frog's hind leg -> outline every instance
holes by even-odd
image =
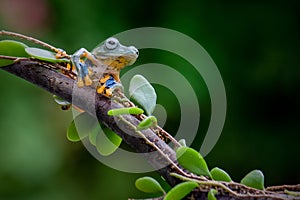
[[[100,85],[97,90],[97,94],[98,93],[102,94],[108,97],[111,97],[115,89],[119,88],[119,89],[123,90],[123,86],[118,82],[116,81],[112,75],[107,75],[100,79]]]
[[[99,80],[100,85],[99,86],[97,89],[97,93],[102,94],[104,94],[106,89],[106,84],[107,80],[111,77],[109,75],[105,75],[104,77]]]

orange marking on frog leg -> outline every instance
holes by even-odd
[[[102,94],[103,94],[106,86],[105,85],[101,85],[103,86],[97,88],[97,93]]]
[[[112,89],[110,88],[105,90],[106,96],[110,97],[111,95],[112,97]]]
[[[84,81],[86,86],[90,86],[92,84],[92,80],[90,79],[88,75],[84,77]]]
[[[119,70],[123,68],[124,68],[125,64],[125,63],[120,62],[119,64],[118,62],[116,66],[117,70]]]
[[[112,75],[115,80],[115,81],[120,83],[121,81],[119,76],[119,72],[113,74]]]
[[[89,68],[88,69],[88,75],[91,76],[93,75],[93,71]]]
[[[95,65],[99,64],[98,63],[98,61],[94,56],[94,55],[87,51],[84,51],[82,55],[82,57],[84,57],[89,60]]]
[[[78,87],[84,87],[84,83],[81,77],[78,77],[77,84]]]
[[[64,50],[60,49],[56,49],[55,52],[56,52],[55,56],[57,59],[66,58],[70,57]]]
[[[81,55],[80,58],[84,58],[88,59],[92,58],[92,57],[91,53],[86,50],[84,50]]]
[[[66,70],[71,70],[72,67],[70,63],[68,63],[66,67],[68,69]]]
[[[106,77],[101,78],[99,82],[102,84],[103,84],[111,77],[108,75],[104,76]]]

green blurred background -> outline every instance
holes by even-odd
[[[170,28],[186,34],[200,43],[208,52],[216,63],[223,78],[227,94],[227,116],[225,126],[217,145],[206,157],[210,168],[217,166],[226,170],[237,182],[248,172],[253,169],[259,169],[264,172],[266,185],[293,184],[300,183],[300,135],[299,118],[300,52],[300,24],[299,1],[218,1],[103,1],[89,0],[78,2],[71,0],[0,0],[0,29],[10,30],[38,38],[55,46],[60,47],[71,53],[82,47],[91,49],[106,38],[117,33],[137,27],[152,26]],[[64,135],[72,117],[71,112],[62,111],[53,101],[52,95],[33,85],[0,70],[0,199],[75,199],[124,199],[144,196],[134,188],[134,180],[143,175],[119,172],[103,165],[90,155],[81,143],[70,143]],[[199,95],[201,118],[199,134],[192,147],[200,148],[210,117],[210,102],[207,90],[201,77],[194,76],[193,72],[182,59],[165,52],[142,50],[137,65],[149,62],[156,62],[170,65],[188,77]],[[156,85],[159,103],[169,106],[167,122],[165,128],[171,132],[176,131],[178,120],[178,106],[176,102],[172,104],[169,99],[175,97],[165,88]]]

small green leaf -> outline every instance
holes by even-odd
[[[143,107],[147,115],[151,115],[155,109],[157,96],[155,91],[151,84],[142,76],[140,75],[136,75],[131,79],[130,83],[129,90],[130,99],[131,98],[135,101],[142,107]]]
[[[163,194],[165,193],[163,189],[159,183],[154,179],[151,177],[143,177],[138,179],[137,179],[135,183],[136,188],[146,193]]]
[[[135,107],[130,107],[128,108],[124,108],[112,109],[108,111],[108,115],[113,116],[128,114],[136,114],[134,115],[142,114],[144,111],[142,109]]]
[[[200,153],[195,150],[191,148],[182,146],[183,147],[179,147],[176,151],[176,156],[179,163],[182,166],[191,172],[196,174],[198,175],[202,175],[211,177],[211,175],[209,171],[206,163],[204,159],[200,154]]]
[[[20,42],[12,40],[3,40],[1,41],[0,42],[0,55],[10,56],[15,57],[29,57],[27,53],[25,51],[26,45]],[[14,63],[14,61],[13,60],[1,59],[0,60],[0,67],[2,66],[6,66]]]
[[[229,175],[228,174],[228,173],[221,169],[217,167],[213,168],[210,172],[213,180],[219,181],[230,182],[232,181]]]
[[[54,63],[66,62],[70,62],[70,60],[66,59],[58,59],[55,57],[55,53],[50,51],[38,48],[30,47],[26,47],[25,50],[29,55],[40,60],[45,61],[51,62]]]
[[[177,185],[168,192],[165,197],[164,200],[180,200],[184,198],[187,195],[195,188],[199,185],[195,182],[188,181],[190,182],[184,182]]]
[[[255,188],[260,190],[264,190],[264,177],[263,173],[259,170],[254,170],[250,172],[241,180],[241,183],[249,187]]]
[[[96,119],[87,113],[85,112],[84,112],[75,117],[75,118],[71,123],[67,131],[67,139],[73,142],[79,141],[87,136],[95,129],[98,122]]]
[[[99,153],[104,156],[107,156],[115,152],[120,145],[122,141],[122,138],[117,135],[116,133],[105,127],[102,130],[104,131],[99,131],[96,138],[96,147]]]
[[[217,194],[217,190],[213,189],[210,189],[209,193],[208,191],[208,200],[217,200],[217,197],[216,199],[215,194]]]
[[[145,118],[143,121],[138,124],[137,129],[140,130],[144,130],[148,128],[153,127],[157,125],[157,121],[156,117],[152,116],[148,116],[150,117]]]

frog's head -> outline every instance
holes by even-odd
[[[139,52],[138,51],[134,46],[130,46],[128,47],[123,45],[115,38],[111,37],[106,40],[103,44],[95,48],[92,52],[92,53],[98,60],[102,62],[106,65],[116,70],[120,70],[126,66],[132,65],[136,60],[138,56]]]

